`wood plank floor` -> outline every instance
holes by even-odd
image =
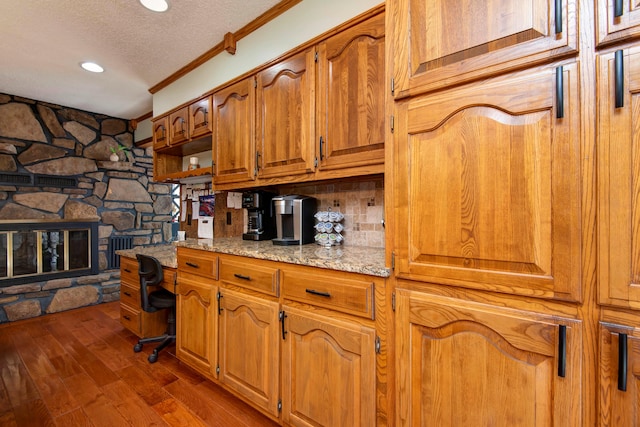
[[[147,357],[153,346],[148,344],[141,353],[134,353],[132,349],[138,338],[119,324],[119,302],[114,302],[7,324],[0,325],[0,426],[186,426],[277,426],[272,421],[177,360],[173,348],[163,350],[156,364],[148,364]]]

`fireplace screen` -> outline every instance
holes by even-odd
[[[44,221],[35,223],[5,222],[0,222],[0,286],[5,286],[9,284],[24,283],[33,279],[36,275],[38,280],[47,280],[54,277],[66,277],[97,272],[97,222],[74,222]]]

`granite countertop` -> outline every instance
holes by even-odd
[[[389,269],[385,267],[385,251],[381,248],[376,248],[352,246],[336,246],[327,248],[312,244],[297,246],[278,246],[269,241],[247,241],[240,238],[217,238],[213,239],[188,239],[184,241],[175,242],[171,245],[146,246],[117,251],[118,255],[134,258],[137,252],[157,257],[163,266],[177,268],[176,253],[176,246],[267,260],[364,274],[381,277],[389,277],[390,273]]]

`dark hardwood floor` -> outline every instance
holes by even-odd
[[[119,303],[115,302],[54,314],[32,319],[0,325],[0,426],[163,426],[277,426],[272,421],[177,360],[173,348],[163,350],[156,364],[148,364],[147,357],[153,346],[148,344],[140,354],[132,351],[137,338],[119,324]]]

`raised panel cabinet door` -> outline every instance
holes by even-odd
[[[640,46],[597,56],[597,93],[599,117],[597,139],[598,179],[599,297],[600,303],[605,304],[640,309],[640,117],[638,107],[640,100]]]
[[[338,427],[371,426],[375,425],[376,408],[375,397],[376,388],[375,379],[375,329],[352,322],[336,320],[289,307],[284,305],[282,317],[284,317],[282,357],[282,416],[285,424],[295,426],[327,426]]]
[[[640,397],[640,333],[636,327],[600,322],[600,390],[599,394],[600,406],[600,427],[636,427],[640,425],[640,408],[638,404]]]
[[[189,105],[189,134],[191,138],[198,138],[210,134],[212,130],[212,122],[211,118],[212,114],[212,97],[208,96]]]
[[[152,130],[153,146],[154,150],[162,149],[168,145],[168,117],[163,117],[153,121],[152,126]]]
[[[176,357],[188,365],[208,376],[216,376],[214,368],[217,364],[217,351],[215,346],[217,342],[217,313],[215,309],[215,295],[217,291],[217,287],[178,277],[176,301]]]
[[[597,12],[597,18],[596,23],[597,27],[596,34],[598,46],[602,46],[636,37],[640,34],[640,2],[637,0],[597,0],[596,4]]]
[[[582,296],[581,282],[580,114],[577,67],[575,63],[566,63],[561,67],[539,67],[397,104],[393,170],[394,209],[397,228],[394,238],[397,274],[403,278],[553,299],[579,301]]]
[[[531,64],[537,63],[577,51],[577,19],[576,0],[501,0],[483,1],[461,0],[391,0],[387,5],[387,26],[388,36],[392,37],[390,48],[392,52],[394,85],[396,98],[444,87]]]
[[[385,115],[385,59],[384,14],[380,14],[346,30],[318,45],[318,142],[319,170],[323,170],[384,163]]]
[[[279,394],[279,344],[279,325],[278,321],[279,307],[278,302],[270,301],[226,289],[220,289],[219,298],[219,362],[220,368],[219,379],[226,385],[247,398],[254,404],[262,408],[275,417],[279,416],[278,406]]]
[[[184,142],[189,139],[188,108],[185,107],[173,112],[169,116],[169,145],[176,145]]]
[[[581,426],[581,360],[582,354],[581,325],[574,320],[476,303],[401,289],[397,290],[396,320],[397,426],[423,425],[467,427],[486,426]]]
[[[252,180],[255,176],[255,77],[249,77],[217,92],[213,96],[213,153],[214,173],[213,180],[214,184],[244,182]]]
[[[257,75],[257,123],[256,138],[258,173],[260,178],[280,177],[310,173],[314,171],[315,152],[314,148],[315,130],[315,49],[309,49],[268,68]]]

